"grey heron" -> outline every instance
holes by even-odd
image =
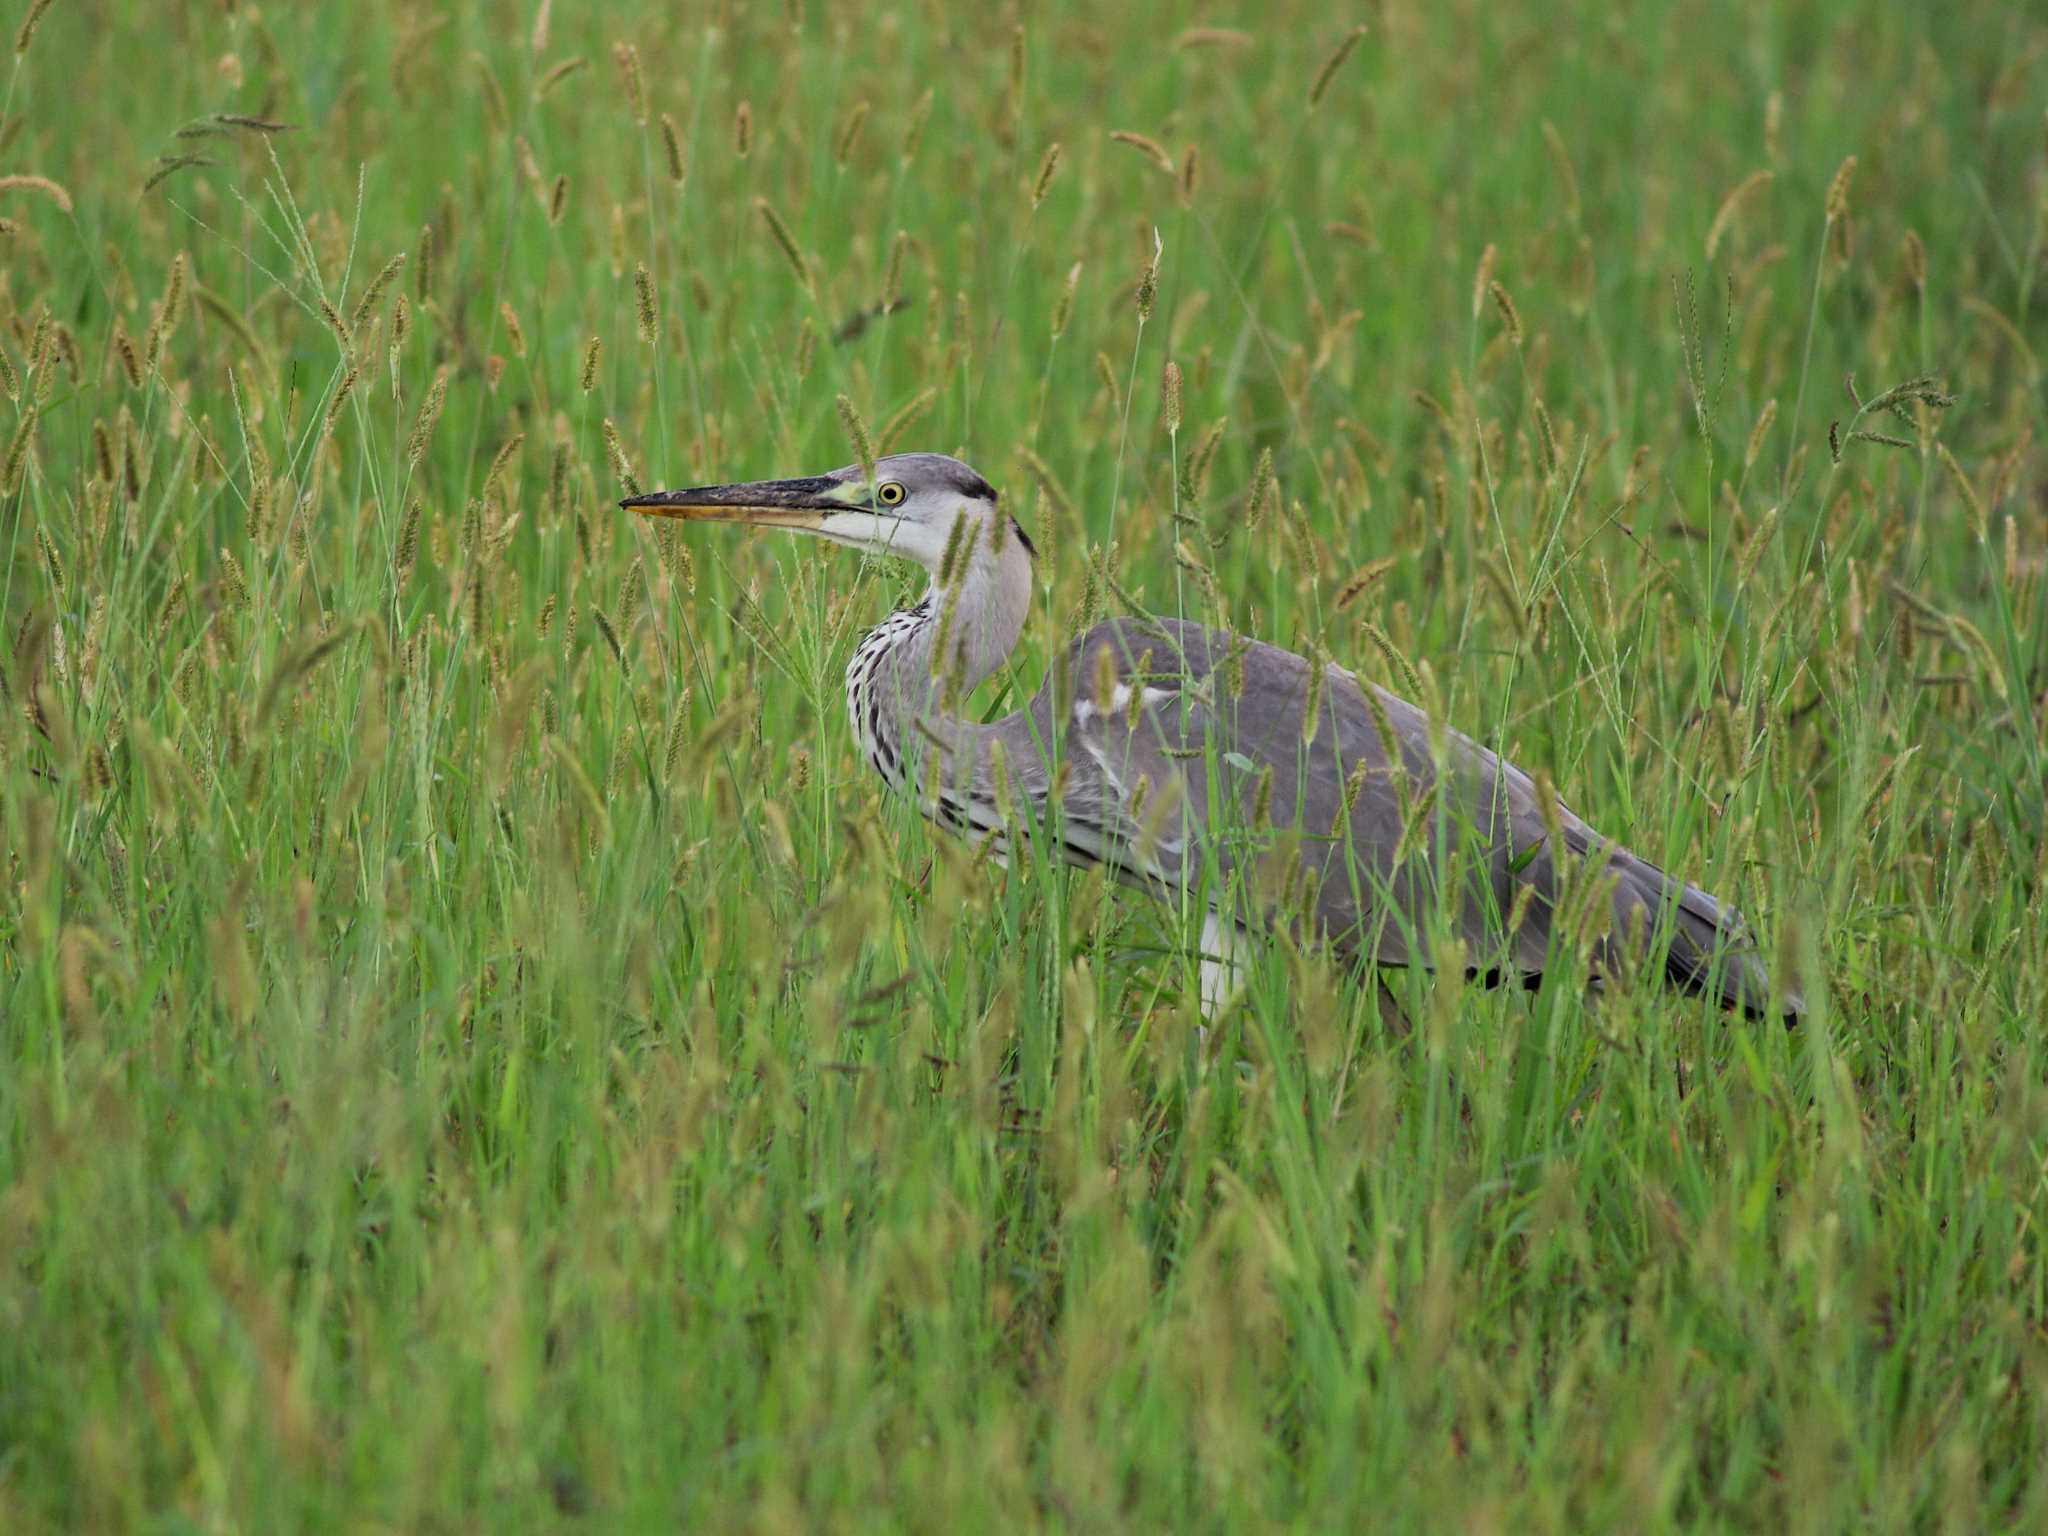
[[[1668,984],[1762,1016],[1774,1005],[1757,945],[1731,908],[1604,838],[1523,772],[1465,736],[1433,728],[1418,707],[1341,669],[1195,623],[1165,618],[1110,618],[1080,634],[1024,709],[985,725],[962,716],[960,702],[1009,658],[1030,613],[1035,549],[987,481],[963,462],[937,453],[904,453],[810,477],[679,489],[631,496],[621,506],[650,516],[788,529],[922,565],[932,580],[921,602],[888,617],[859,644],[846,671],[846,701],[856,743],[875,770],[933,821],[971,838],[1006,842],[1020,826],[1065,858],[1160,892],[1197,894],[1205,905],[1203,1004],[1212,1009],[1232,987],[1248,933],[1285,923],[1362,964],[1433,966],[1432,914],[1447,915],[1467,975],[1537,984],[1548,965],[1585,966],[1590,980],[1653,961]],[[1796,992],[1774,1000],[1788,1018],[1803,1010]]]

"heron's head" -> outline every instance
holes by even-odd
[[[814,477],[708,486],[643,494],[624,499],[620,506],[650,516],[792,529],[872,552],[917,560],[938,578],[954,567],[1000,553],[1013,541],[1028,555],[1032,547],[1019,526],[998,508],[996,491],[976,471],[956,459],[935,453],[905,453],[877,459],[871,479],[856,464]]]

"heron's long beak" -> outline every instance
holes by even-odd
[[[796,529],[817,529],[828,514],[849,510],[856,487],[829,477],[804,478],[699,487],[642,494],[624,499],[620,507],[649,516]]]

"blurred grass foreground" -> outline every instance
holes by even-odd
[[[2044,839],[2048,23],[2026,6],[1437,4],[1028,7],[12,0],[0,134],[0,1528],[11,1531],[1174,1528],[2048,1529],[2048,839]],[[1137,606],[1219,620],[1404,691],[1547,778],[1592,822],[1742,907],[1813,1007],[1790,1033],[1643,987],[1487,992],[1268,945],[1238,1006],[1199,1035],[1191,939],[1181,915],[1062,868],[995,868],[885,798],[849,744],[838,675],[859,632],[917,589],[910,572],[814,544],[656,529],[614,510],[623,488],[813,472],[851,460],[841,394],[880,446],[958,452],[995,481],[1043,553],[1025,654],[973,706],[1011,709],[1077,622]]]

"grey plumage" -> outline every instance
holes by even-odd
[[[934,577],[925,599],[870,632],[847,667],[847,705],[857,743],[880,774],[943,826],[1008,847],[1003,795],[1066,857],[1155,890],[1199,892],[1226,960],[1236,935],[1284,923],[1362,963],[1431,965],[1419,942],[1441,906],[1471,974],[1532,982],[1557,962],[1578,963],[1555,938],[1583,936],[1593,977],[1654,956],[1669,983],[1763,1015],[1771,1007],[1769,979],[1742,921],[1713,898],[1606,840],[1556,800],[1546,808],[1531,778],[1461,734],[1438,730],[1408,701],[1287,651],[1183,621],[1124,617],[1097,625],[1076,639],[1025,709],[985,726],[961,718],[954,705],[1010,655],[1032,599],[1031,546],[978,474],[944,455],[906,454],[808,479],[655,493],[623,504],[648,514],[782,526],[921,562]],[[1788,1016],[1802,1010],[1796,993],[1776,999]]]

